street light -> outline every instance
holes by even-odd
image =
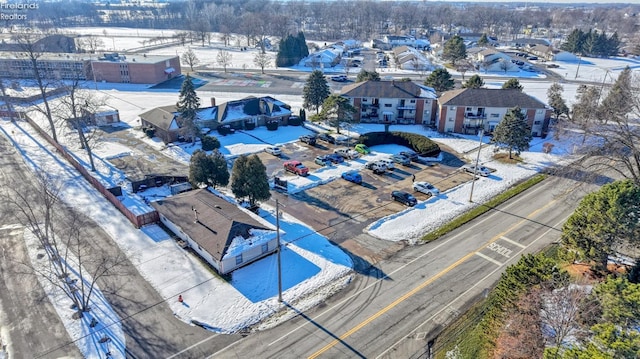
[[[283,302],[282,295],[282,283],[281,262],[281,254],[280,235],[280,231],[279,218],[280,214],[279,209],[279,202],[276,197],[276,226],[277,248],[277,260],[278,282],[278,302]]]

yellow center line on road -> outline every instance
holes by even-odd
[[[469,253],[458,260],[437,274],[403,295],[373,315],[343,334],[337,339],[335,339],[308,357],[308,359],[314,359],[321,355],[325,352],[367,325],[399,304],[417,293],[424,288],[452,270],[471,257],[499,239],[511,231],[538,214],[541,211],[553,205],[558,201],[554,199],[542,207],[535,210],[525,217],[504,231],[496,235],[487,243],[476,250]]]

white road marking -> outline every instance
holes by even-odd
[[[476,256],[477,255],[499,266],[502,266],[503,264],[503,263],[496,260],[488,256],[483,254],[480,252],[476,252]]]
[[[509,239],[503,236],[502,236],[499,238],[509,243],[513,244],[522,248],[526,248],[526,246],[522,244],[515,241]]]

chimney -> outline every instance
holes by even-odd
[[[211,97],[211,105],[212,107],[216,106],[216,101],[215,97]]]

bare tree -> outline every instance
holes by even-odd
[[[183,53],[181,59],[182,61],[190,66],[190,70],[193,71],[193,66],[197,66],[199,64],[199,60],[195,53],[190,47],[186,52]]]
[[[79,43],[82,49],[92,54],[95,54],[100,49],[104,48],[104,42],[101,38],[94,36],[89,36],[84,38],[80,39]]]
[[[57,137],[56,127],[49,102],[49,91],[55,87],[56,83],[53,74],[45,68],[40,60],[42,53],[37,48],[35,35],[28,33],[23,33],[14,36],[12,40],[16,41],[27,60],[33,73],[34,80],[39,91],[40,97],[43,103],[44,108],[42,111],[46,118],[49,124],[49,128],[51,136],[55,142],[58,142]],[[35,108],[40,109],[40,107]]]
[[[530,290],[525,294],[521,296],[517,303],[509,314],[504,326],[499,335],[496,342],[495,358],[520,358],[525,359],[542,358],[542,354],[544,347],[540,317],[541,297],[539,288],[535,288]]]
[[[89,236],[86,232],[89,223],[83,223],[82,217],[75,211],[60,211],[59,196],[62,189],[62,183],[54,180],[43,172],[35,172],[35,185],[25,191],[25,183],[17,184],[4,188],[0,196],[13,209],[12,213],[20,223],[26,227],[33,235],[44,252],[47,259],[47,265],[39,266],[33,266],[23,263],[32,268],[34,272],[59,289],[72,301],[77,311],[77,317],[81,318],[84,312],[89,311],[91,298],[94,291],[96,280],[116,273],[117,269],[126,259],[120,254],[114,257],[98,255],[95,250],[89,247],[86,240]],[[60,215],[68,212],[67,216]]]
[[[584,316],[586,311],[590,310],[590,308],[583,306],[590,292],[585,287],[568,285],[548,292],[542,295],[544,303],[541,308],[540,315],[542,322],[551,329],[550,332],[551,336],[550,341],[552,345],[559,349],[567,337],[576,333],[581,329],[579,317]]]
[[[257,52],[254,58],[254,64],[259,67],[260,67],[262,75],[263,73],[264,75],[264,69],[265,67],[269,67],[272,61],[272,57],[271,56],[267,54],[262,52]]]
[[[232,55],[230,52],[222,50],[221,52],[220,50],[216,56],[216,60],[217,64],[223,67],[225,74],[227,71],[227,67],[231,66]]]

